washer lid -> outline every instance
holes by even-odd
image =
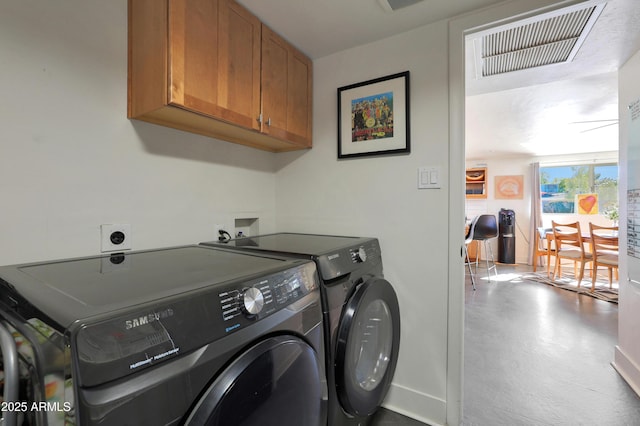
[[[66,328],[76,320],[127,308],[151,301],[225,282],[248,279],[258,275],[292,267],[300,262],[273,257],[195,246],[186,246],[159,250],[141,251],[107,256],[73,259],[32,264],[8,266],[0,268],[0,284],[6,287],[0,291],[0,298],[8,305],[18,309],[37,309],[53,320],[61,327]]]

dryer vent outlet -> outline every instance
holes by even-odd
[[[129,224],[103,224],[101,227],[101,252],[105,253],[108,252],[115,252],[129,250],[132,248],[131,241],[131,228]]]

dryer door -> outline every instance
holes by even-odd
[[[346,412],[355,416],[366,416],[372,414],[381,404],[391,383],[397,362],[400,336],[400,320],[397,296],[390,283],[382,278],[375,277],[369,279],[359,286],[344,308],[338,329],[335,359],[336,386],[340,403]]]
[[[314,349],[300,338],[293,336],[276,336],[262,341],[249,348],[238,357],[216,378],[205,392],[186,421],[185,425],[196,426],[212,425],[225,426],[231,425],[244,426],[277,426],[326,425],[325,393],[323,387],[321,364]]]

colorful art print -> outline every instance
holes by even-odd
[[[598,201],[598,194],[593,193],[591,194],[580,194],[576,195],[576,202],[578,209],[578,214],[590,215],[599,214]]]
[[[352,100],[351,110],[352,118],[352,142],[356,142],[375,139],[393,138],[393,92],[388,92],[380,94]]]
[[[400,73],[338,88],[338,158],[343,158],[406,153],[410,153],[409,100],[409,71]]]

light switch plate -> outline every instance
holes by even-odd
[[[441,183],[442,177],[441,168],[436,166],[427,166],[423,167],[418,167],[418,189],[437,189],[441,188]]]

